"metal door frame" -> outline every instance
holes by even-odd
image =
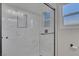
[[[2,3],[0,3],[0,56],[2,56]]]

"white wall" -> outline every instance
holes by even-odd
[[[57,22],[58,26],[57,24],[58,31],[57,29],[58,35],[58,55],[62,55],[60,56],[64,55],[65,56],[74,55],[79,55],[79,49],[74,49],[70,47],[71,42],[72,43],[76,46],[79,47],[79,26],[64,26],[63,23],[63,12],[62,5],[58,4],[57,9]]]

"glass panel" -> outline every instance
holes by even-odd
[[[79,23],[79,4],[78,3],[75,3],[71,4],[64,5],[63,9],[64,8],[63,10],[64,12],[64,25],[78,25]]]
[[[79,24],[79,14],[74,15],[65,17],[64,18],[64,25],[75,25]]]
[[[63,10],[64,8],[64,15],[68,15],[67,14],[79,11],[79,3],[70,3],[72,4],[68,4],[64,5]]]

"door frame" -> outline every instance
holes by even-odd
[[[2,56],[2,3],[0,3],[0,56]]]

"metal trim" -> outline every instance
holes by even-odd
[[[0,56],[2,56],[2,3],[0,3]]]

